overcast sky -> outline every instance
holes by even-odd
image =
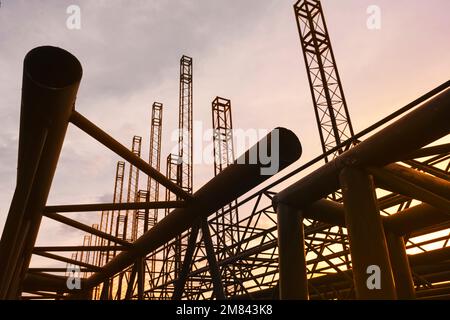
[[[194,58],[194,119],[203,123],[205,129],[211,127],[211,102],[216,95],[232,99],[234,127],[271,129],[280,125],[292,129],[299,137],[304,147],[303,162],[321,153],[321,149],[291,0],[105,0],[99,1],[1,0],[0,14],[0,230],[4,224],[15,186],[22,66],[24,55],[33,48],[42,45],[60,46],[77,56],[83,66],[84,74],[78,96],[76,109],[128,147],[134,134],[143,136],[143,157],[147,159],[150,109],[154,101],[164,102],[163,147],[163,160],[174,146],[169,137],[178,123],[178,103],[179,59],[184,53]],[[446,0],[322,0],[323,7],[354,127],[357,132],[447,80],[450,71],[449,58],[450,2]],[[111,201],[115,164],[120,159],[74,127],[69,128],[48,203],[53,204],[86,203]],[[48,221],[44,219],[38,244],[47,244],[78,244],[81,240],[81,233]],[[67,7],[73,3],[81,8],[81,30],[70,30],[66,27]],[[381,10],[381,30],[369,30],[366,25],[368,5],[378,5]],[[195,165],[194,184],[196,189],[213,176],[213,166]],[[93,223],[97,218],[93,213],[71,215],[87,223]]]

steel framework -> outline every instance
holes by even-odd
[[[265,188],[260,185],[271,177],[259,174],[265,163],[239,164],[267,144],[272,149],[272,136],[279,136],[280,171],[297,161],[301,154],[301,146],[296,136],[287,129],[277,128],[238,159],[233,161],[230,100],[218,98],[213,102],[213,127],[217,129],[215,137],[215,177],[193,194],[192,185],[192,58],[182,57],[180,67],[180,129],[191,128],[179,136],[179,154],[167,157],[166,175],[161,173],[151,158],[148,164],[140,158],[140,146],[129,150],[75,110],[75,98],[82,74],[81,65],[73,55],[59,48],[41,47],[32,50],[25,58],[21,111],[17,184],[0,244],[0,299],[268,299],[437,299],[450,297],[450,144],[445,142],[450,132],[450,81],[446,82],[357,134],[353,133],[319,1],[300,1],[294,6],[306,61],[321,138],[323,153],[305,164],[296,164],[289,173],[281,172]],[[126,201],[122,202],[125,162],[118,162],[112,203],[47,206],[47,197],[69,122],[123,158],[130,166]],[[80,246],[59,246],[35,247],[42,216],[87,233]],[[137,175],[144,173],[165,191],[164,202],[150,196],[151,188],[139,189]],[[72,212],[100,212],[100,223],[89,226],[62,214]],[[381,290],[370,290],[366,285],[367,271],[373,264],[381,268]],[[67,285],[68,265],[77,265],[82,275],[81,290],[71,290]],[[29,267],[32,254],[54,260],[55,267]],[[166,213],[146,230],[141,220],[157,209]],[[131,226],[122,231],[119,218],[124,212],[131,213]],[[340,190],[342,198],[329,198]],[[161,131],[158,131],[157,143],[159,152]],[[254,189],[250,196],[241,198]]]

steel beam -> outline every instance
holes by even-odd
[[[43,247],[34,247],[33,252],[33,253],[42,252],[46,252],[50,251],[57,252],[62,252],[79,251],[77,252],[84,251],[107,251],[111,250],[124,251],[128,249],[126,247],[114,246],[45,246]]]
[[[67,272],[67,268],[44,268],[34,268],[32,267],[28,269],[28,273],[41,273],[45,272],[56,273],[65,273]],[[96,271],[88,268],[80,268],[80,272],[93,272]]]
[[[196,192],[187,207],[175,209],[155,226],[134,242],[133,246],[128,252],[123,252],[117,256],[103,268],[103,272],[95,274],[88,279],[88,288],[94,287],[132,264],[138,257],[143,256],[155,250],[192,226],[198,219],[205,218],[266,180],[271,175],[261,175],[261,169],[268,166],[258,160],[253,164],[249,163],[249,159],[255,158],[250,155],[257,155],[268,150],[274,157],[278,156],[280,171],[298,159],[301,154],[301,146],[296,136],[289,130],[282,128],[277,128],[259,142],[224,170]]]
[[[124,240],[116,237],[108,233],[103,232],[99,230],[86,225],[74,220],[55,213],[44,213],[44,216],[51,219],[62,223],[72,227],[89,233],[97,236],[104,239],[109,240],[122,246],[128,247],[132,244]]]
[[[402,160],[416,159],[418,158],[427,157],[440,154],[446,154],[450,153],[450,143],[446,143],[448,144],[443,144],[435,146],[423,148],[417,150],[405,156],[404,159],[399,159]]]
[[[38,252],[34,254],[37,255],[47,258],[63,262],[70,264],[75,265],[97,271],[97,272],[101,270],[101,268],[84,262],[68,258],[45,252]]]
[[[436,180],[441,180],[442,186],[437,183],[432,183],[428,184],[421,180],[417,179],[412,179],[410,176],[400,175],[384,169],[373,167],[366,168],[376,179],[379,182],[383,185],[383,188],[417,199],[432,205],[441,210],[448,213],[450,216],[450,192],[444,192],[446,191],[450,191],[450,183],[438,178],[429,178]],[[443,196],[434,192],[435,190],[439,192],[442,188],[442,193],[448,193],[449,195]],[[429,189],[436,189],[431,192]],[[426,187],[422,186],[426,184]]]
[[[108,148],[123,158],[168,189],[178,196],[183,199],[190,199],[192,195],[190,195],[168,179],[162,174],[147,163],[113,138],[103,131],[93,123],[74,110],[70,118],[70,122]]]
[[[159,201],[157,202],[140,202],[118,203],[85,204],[73,205],[64,205],[46,206],[44,212],[48,213],[89,212],[107,211],[120,210],[139,210],[150,209],[173,208],[179,208],[183,207],[187,204],[182,201]]]
[[[450,133],[450,91],[449,87],[433,98],[428,100],[414,110],[373,135],[341,155],[298,181],[277,194],[274,200],[276,208],[276,201],[280,201],[298,208],[304,207],[336,191],[339,187],[338,175],[341,169],[349,164],[361,166],[384,166]],[[411,139],[412,135],[416,139]]]

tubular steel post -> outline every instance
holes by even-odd
[[[306,262],[304,244],[304,232],[302,218],[299,210],[290,207],[282,203],[278,202],[276,206],[277,210],[278,243],[279,253],[279,287],[280,299],[285,300],[308,300],[308,288]]]
[[[19,150],[16,188],[0,244],[0,298],[17,298],[19,288],[28,267],[32,252],[39,228],[43,211],[49,192],[71,114],[74,107],[77,92],[82,75],[82,68],[80,62],[70,53],[60,48],[46,46],[33,49],[25,56],[24,65],[19,141]]]
[[[377,206],[375,193],[372,178],[362,169],[346,167],[340,172],[340,181],[343,194],[346,222],[349,237],[355,290],[357,299],[395,299],[396,295],[391,266],[382,223],[380,215]],[[375,288],[369,287],[368,278],[372,272],[374,273]],[[375,286],[379,278],[379,287]],[[373,267],[378,268],[373,271],[370,271]]]
[[[415,299],[415,292],[414,283],[410,267],[403,237],[391,232],[386,232],[386,238],[387,244],[389,251],[390,260],[392,267],[393,274],[397,296],[398,299],[404,300],[411,299]]]

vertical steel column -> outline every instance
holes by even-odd
[[[145,264],[144,266],[145,257],[141,258],[139,258],[136,263],[137,265],[137,299],[139,300],[143,300],[144,298],[145,275]]]
[[[277,212],[278,245],[279,251],[279,285],[280,299],[285,300],[290,300],[294,299],[301,300],[308,300],[308,288],[306,262],[304,244],[304,231],[302,219],[300,211],[280,202],[279,202],[276,204]]]
[[[35,241],[38,233],[43,213],[68,125],[70,116],[74,107],[77,91],[82,75],[82,68],[80,62],[70,53],[60,48],[47,46],[33,49],[25,56],[24,65],[19,142],[19,148],[16,189],[13,197],[0,244],[0,299],[18,297],[21,283],[27,271]]]
[[[392,266],[392,270],[397,294],[397,298],[403,300],[415,299],[415,291],[414,284],[410,267],[408,257],[406,253],[405,243],[403,237],[396,234],[392,232],[386,232],[386,239],[389,251],[390,261]]]
[[[378,208],[372,177],[367,174],[363,169],[346,167],[340,173],[340,181],[343,194],[346,223],[350,244],[350,251],[352,259],[353,273],[354,283],[357,299],[395,299],[396,295],[391,266],[382,223]],[[372,275],[380,280],[381,288],[369,288],[368,280]],[[376,268],[381,272],[371,271],[372,268]]]

